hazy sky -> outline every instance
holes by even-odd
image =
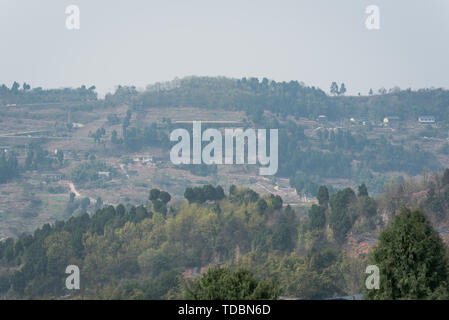
[[[389,88],[397,85],[402,88],[441,87],[449,88],[449,0],[350,0],[266,1],[224,0],[220,1],[166,0],[160,1],[138,0],[0,0],[0,82],[10,86],[13,81],[28,82],[32,87],[41,86],[47,88],[86,85],[96,85],[100,92],[112,91],[117,84],[144,87],[150,83],[191,75],[242,77],[265,77],[279,81],[296,80],[328,90],[332,81],[344,82],[350,94],[366,94],[371,86],[375,90],[383,86]],[[365,26],[366,15],[365,8],[369,5],[377,5],[380,9],[380,30],[368,30]],[[66,18],[65,7],[72,4],[80,8],[80,30],[68,30],[65,25]]]

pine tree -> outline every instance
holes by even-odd
[[[322,206],[326,208],[328,207],[329,198],[329,194],[328,190],[326,186],[320,186],[318,192],[317,198],[320,206]]]
[[[363,182],[358,188],[358,197],[367,196],[368,196],[368,191],[366,186]]]
[[[330,93],[334,95],[337,95],[339,91],[338,90],[338,86],[336,82],[332,82],[330,89]]]
[[[344,83],[341,83],[340,90],[339,88],[338,94],[341,95],[345,94],[346,92],[347,91]]]
[[[380,234],[379,243],[373,251],[371,259],[373,264],[379,267],[380,275],[380,289],[365,290],[365,299],[449,299],[448,286],[449,278],[447,249],[439,235],[433,228],[423,212],[419,210],[413,210],[403,207],[384,231]]]

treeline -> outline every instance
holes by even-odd
[[[132,110],[128,109],[125,116],[122,120],[115,114],[108,115],[108,124],[112,125],[122,123],[122,136],[121,138],[116,130],[112,130],[110,140],[112,146],[117,147],[125,146],[126,150],[134,152],[138,151],[144,147],[158,147],[169,148],[168,128],[159,128],[156,123],[146,124],[142,125],[138,124],[134,125],[131,122]],[[95,143],[106,145],[106,141],[105,137],[107,133],[103,127],[99,127],[95,132],[89,132],[89,137],[93,138]]]
[[[439,120],[449,120],[447,109],[449,102],[449,91],[442,89],[421,89],[416,91],[395,89],[375,95],[351,97],[340,96],[332,97],[319,88],[306,86],[298,81],[282,82],[271,81],[266,78],[261,79],[253,78],[232,79],[221,77],[189,77],[162,84],[158,84],[148,87],[146,91],[140,94],[132,87],[120,87],[115,94],[110,95],[108,99],[146,107],[195,106],[211,109],[229,109],[244,110],[251,118],[257,122],[262,118],[263,109],[282,116],[292,115],[297,118],[302,117],[313,119],[322,114],[333,120],[352,117],[367,118],[378,121],[387,116],[398,116],[402,119],[410,119],[415,120],[423,114],[432,114]]]
[[[310,245],[321,245],[319,240],[325,238],[327,226],[332,232],[332,236],[339,245],[345,243],[347,236],[351,230],[356,233],[360,233],[373,231],[383,223],[377,214],[377,204],[375,200],[369,196],[366,186],[363,184],[358,187],[357,195],[351,188],[346,188],[329,195],[328,187],[322,186],[319,188],[317,196],[319,204],[313,204],[309,212],[308,219],[303,222],[300,227],[300,237],[302,242],[309,242]]]
[[[168,148],[169,144],[168,132],[168,128],[159,129],[156,123],[142,125],[138,124],[134,125],[131,122],[132,110],[128,109],[124,118],[120,120],[117,115],[108,115],[108,123],[115,124],[122,122],[122,137],[119,138],[117,131],[113,130],[111,133],[111,143],[116,146],[123,145],[129,151],[137,151],[147,146]],[[103,128],[99,128],[95,137],[99,135],[99,141],[104,134],[107,134]]]
[[[26,170],[46,170],[51,169],[54,164],[59,162],[61,165],[63,158],[63,153],[61,158],[61,153],[55,156],[47,150],[43,149],[41,145],[37,143],[31,143],[27,146],[26,159],[25,157],[24,168]]]
[[[222,264],[238,267],[248,263],[248,268],[257,268],[250,260],[268,255],[273,259],[287,259],[297,246],[299,220],[290,206],[283,207],[281,198],[271,195],[261,196],[249,189],[233,186],[228,196],[205,203],[188,203],[164,213],[155,205],[158,201],[165,205],[171,200],[162,190],[151,191],[150,196],[152,207],[126,207],[122,205],[115,207],[109,206],[99,210],[91,216],[86,214],[40,228],[31,235],[23,235],[17,239],[8,239],[0,243],[0,265],[6,267],[0,276],[0,294],[9,297],[56,297],[69,293],[64,287],[66,265],[75,264],[81,269],[82,287],[76,294],[86,297],[109,298],[135,298],[156,299],[184,297],[187,280],[181,276],[186,270]],[[297,263],[305,266],[309,260],[305,258],[298,259]],[[321,291],[322,295],[332,295],[337,291]],[[343,261],[333,256],[330,263]],[[295,293],[310,297],[306,291]],[[287,282],[280,282],[280,288],[285,288]],[[221,194],[220,187],[212,187]],[[204,192],[208,192],[209,187],[205,187]],[[321,278],[331,281],[320,274]],[[337,292],[345,291],[340,287]]]
[[[422,179],[406,179],[396,184],[389,186],[383,194],[379,197],[378,202],[382,211],[387,212],[397,212],[402,206],[418,208],[427,213],[428,217],[433,224],[439,228],[443,228],[449,221],[449,169],[441,173],[430,174],[424,170]]]
[[[191,188],[191,187],[186,188],[184,193],[184,197],[186,198],[189,203],[203,203],[209,201],[222,200],[225,196],[223,188],[220,186],[215,187],[211,185],[205,185],[202,187],[195,187]]]
[[[125,104],[135,107],[152,107],[195,106],[211,109],[227,109],[244,110],[256,123],[263,119],[262,112],[266,110],[283,117],[290,115],[297,118],[302,117],[314,119],[320,115],[325,115],[332,120],[347,118],[365,118],[378,121],[387,116],[397,116],[403,119],[416,120],[420,115],[431,114],[441,121],[449,120],[447,109],[449,102],[449,90],[440,89],[401,90],[397,88],[388,92],[384,89],[377,94],[365,96],[344,96],[344,89],[338,96],[332,97],[319,88],[307,86],[297,81],[279,82],[266,79],[251,78],[233,79],[222,77],[187,77],[166,83],[160,83],[150,86],[143,92],[138,92],[134,86],[118,86],[115,92],[107,94],[104,100],[98,101],[99,105],[118,105]],[[84,85],[79,88],[50,89],[32,88],[27,83],[21,85],[15,81],[10,88],[4,84],[0,88],[0,104],[84,101],[97,101],[94,85],[88,88]]]
[[[366,166],[374,171],[380,172],[391,171],[400,171],[412,175],[416,175],[422,172],[424,168],[431,171],[441,170],[443,168],[434,154],[421,149],[418,144],[406,147],[399,145],[394,145],[384,140],[379,142],[381,143],[367,145],[360,154],[359,158],[362,162],[361,166]]]
[[[280,128],[279,140],[283,142],[279,145],[279,154],[284,155],[280,157],[278,175],[290,177],[290,183],[300,192],[315,196],[320,180],[331,178],[347,178],[360,183],[365,181],[371,190],[379,195],[383,190],[384,185],[390,178],[381,173],[392,172],[403,172],[409,175],[419,175],[425,167],[429,171],[441,170],[442,166],[434,154],[421,148],[415,144],[410,144],[405,146],[391,143],[383,136],[377,139],[369,138],[363,133],[352,133],[348,130],[331,130],[323,129],[317,130],[316,135],[319,141],[319,149],[313,145],[312,138],[304,135],[304,129],[290,120],[283,124],[273,120],[264,122],[267,127],[276,126]],[[373,172],[378,172],[374,176]],[[293,177],[292,172],[296,173]]]
[[[29,297],[57,296],[63,293],[63,282],[65,267],[70,264],[80,264],[83,260],[89,259],[88,250],[93,238],[104,235],[105,230],[112,230],[122,227],[128,222],[137,223],[152,216],[152,213],[147,211],[145,207],[133,207],[127,210],[122,204],[115,208],[111,206],[98,211],[91,217],[86,213],[81,216],[70,218],[67,222],[59,221],[52,225],[47,224],[35,231],[33,235],[23,235],[15,240],[10,238],[0,243],[0,259],[3,265],[12,266],[18,266],[12,274],[4,274],[0,276],[0,291],[2,295],[10,289],[18,296]],[[125,264],[119,267],[124,269],[120,271],[121,276],[134,266]],[[103,260],[102,264],[107,264],[107,260]],[[91,238],[85,238],[89,234]]]
[[[300,172],[308,177],[329,178],[343,178],[351,177],[351,166],[352,156],[342,150],[337,150],[333,152],[313,148],[309,138],[304,133],[304,128],[291,121],[282,124],[275,120],[265,121],[264,125],[270,128],[273,127],[280,128],[279,133],[279,141],[283,141],[279,145],[279,155],[282,155],[279,160],[279,164],[278,175],[293,178],[292,173]]]
[[[164,299],[205,297],[207,286],[199,289],[197,280],[190,280],[192,271],[217,266],[226,268],[209,271],[226,283],[236,272],[246,279],[255,291],[246,296],[272,298],[280,294],[307,299],[319,299],[361,291],[363,273],[356,272],[362,261],[349,258],[340,250],[349,231],[377,224],[375,201],[369,196],[365,186],[361,184],[357,195],[349,188],[330,195],[326,187],[320,187],[318,193],[319,205],[313,205],[306,219],[300,220],[292,208],[284,205],[281,197],[270,194],[260,195],[251,189],[232,186],[226,196],[221,186],[205,186],[186,189],[185,195],[188,201],[181,206],[171,205],[171,196],[166,192],[153,188],[149,193],[149,203],[145,206],[108,206],[91,215],[86,213],[51,225],[47,224],[30,235],[23,235],[16,239],[8,239],[0,243],[0,296],[20,298],[42,298],[73,294],[64,288],[65,268],[72,264],[79,266],[82,280],[81,289],[75,293],[78,297],[113,299]],[[239,290],[226,293],[228,297],[237,297]],[[255,290],[260,284],[264,287]],[[327,230],[332,232],[328,237]]]
[[[141,127],[134,126],[125,129],[123,141],[126,148],[130,151],[137,151],[146,146],[159,147],[168,148],[170,144],[167,131],[162,129],[157,128],[156,122],[150,125],[146,125]]]
[[[261,119],[262,110],[269,110],[277,114],[286,115],[290,114],[299,117],[313,114],[317,116],[323,113],[328,114],[333,110],[327,106],[329,98],[321,89],[307,87],[296,81],[276,83],[265,78],[261,81],[255,78],[232,79],[220,77],[216,78],[206,77],[190,77],[175,81],[173,85],[163,86],[155,85],[145,92],[134,97],[134,102],[145,107],[174,106],[184,106],[188,105],[202,107],[209,109],[230,109],[243,110],[256,122]]]
[[[0,104],[22,104],[45,103],[54,103],[59,102],[63,103],[78,102],[88,102],[97,101],[97,94],[95,91],[96,87],[92,86],[88,88],[83,85],[78,88],[48,89],[42,89],[41,87],[33,88],[28,84],[24,82],[21,86],[18,82],[14,82],[10,88],[4,84],[0,86]]]
[[[57,155],[51,155],[48,151],[43,149],[39,144],[33,143],[27,146],[26,158],[23,165],[19,165],[17,157],[14,151],[10,150],[6,151],[4,150],[0,150],[0,183],[5,183],[10,181],[19,176],[22,171],[29,170],[44,170],[52,169],[56,165],[62,166],[64,156],[62,151],[58,151]]]
[[[81,163],[71,170],[70,176],[71,180],[75,183],[84,183],[93,182],[97,181],[100,177],[98,172],[103,172],[107,173],[106,179],[112,178],[112,177],[116,172],[116,170],[105,163],[93,158]]]

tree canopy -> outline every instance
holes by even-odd
[[[424,213],[419,210],[413,210],[403,207],[387,227],[380,235],[378,244],[372,253],[372,264],[378,266],[380,271],[380,290],[366,290],[365,297],[369,299],[449,299],[448,289],[449,277],[447,249],[439,235],[431,226]]]

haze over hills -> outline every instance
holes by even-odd
[[[151,85],[141,92],[130,86],[122,86],[99,100],[95,86],[46,90],[15,82],[11,87],[0,86],[0,146],[0,294],[9,297],[60,297],[68,293],[59,284],[64,277],[64,267],[69,264],[79,265],[86,279],[85,288],[77,297],[100,298],[180,298],[196,293],[189,281],[210,266],[226,266],[231,271],[242,267],[256,274],[257,281],[277,280],[279,287],[265,283],[261,298],[282,295],[305,298],[324,298],[361,292],[363,275],[360,271],[367,262],[369,249],[366,238],[376,242],[379,232],[388,226],[402,206],[418,208],[426,212],[428,221],[444,238],[449,226],[449,171],[442,172],[449,165],[449,91],[444,89],[384,90],[364,96],[346,96],[346,87],[341,83],[330,84],[332,94],[296,81],[276,82],[263,78],[190,77]],[[175,165],[170,160],[170,132],[180,127],[192,131],[192,121],[203,121],[203,128],[258,128],[279,130],[279,167],[275,176],[260,176],[257,165]]]
[[[440,89],[404,90],[393,89],[366,96],[345,96],[339,83],[332,96],[318,88],[308,87],[299,82],[278,83],[264,79],[242,79],[191,77],[151,85],[141,93],[133,87],[118,87],[114,93],[106,95],[105,99],[98,99],[93,86],[87,87],[45,90],[15,83],[11,88],[4,85],[0,87],[0,100],[3,123],[0,136],[1,144],[11,150],[18,162],[14,170],[7,169],[3,182],[4,194],[14,194],[13,199],[6,197],[2,205],[5,217],[13,207],[21,215],[28,216],[31,206],[34,217],[27,219],[6,219],[9,225],[3,224],[2,237],[32,230],[36,226],[61,216],[72,184],[78,194],[91,199],[90,210],[94,209],[96,199],[100,197],[106,203],[145,201],[148,187],[164,188],[175,195],[182,196],[185,188],[193,184],[218,183],[227,188],[232,184],[249,186],[261,193],[269,191],[280,195],[290,204],[300,206],[310,204],[321,183],[336,189],[365,183],[373,194],[380,193],[393,178],[400,182],[404,177],[420,175],[423,169],[434,171],[449,166],[448,123],[449,91]],[[226,166],[175,166],[169,161],[168,152],[172,144],[168,140],[168,133],[178,126],[189,126],[178,121],[211,120],[224,122],[209,125],[225,128],[230,120],[243,127],[279,128],[279,168],[276,176],[268,180],[256,174],[256,167],[252,165]],[[435,121],[429,124],[419,123],[418,117],[429,114]],[[389,123],[383,121],[388,117],[398,117]],[[98,176],[98,172],[110,172],[109,176]],[[60,150],[59,159],[54,150]],[[48,184],[47,179],[57,179]]]

